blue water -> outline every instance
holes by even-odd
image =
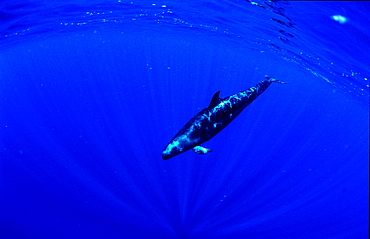
[[[370,7],[369,2],[272,2],[235,0],[183,1],[44,1],[31,0],[27,1],[0,1],[0,238],[222,238],[368,238],[369,163],[368,158],[369,149]],[[222,98],[248,88],[263,80],[266,74],[289,84],[273,84],[232,123],[214,138],[202,145],[214,151],[205,155],[198,155],[189,151],[166,161],[161,159],[162,150],[182,126],[199,111],[208,105],[213,94],[220,89]]]

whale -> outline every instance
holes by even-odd
[[[191,149],[197,154],[205,154],[213,151],[200,145],[211,139],[215,136],[234,120],[240,113],[260,95],[273,83],[281,83],[285,84],[285,82],[277,80],[266,75],[265,76],[266,80],[263,81],[250,88],[224,98],[220,98],[220,91],[217,91],[213,96],[209,105],[198,113],[185,124],[166,146],[162,154],[162,159],[167,160],[185,152]]]

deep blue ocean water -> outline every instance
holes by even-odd
[[[370,2],[292,2],[224,0],[194,1],[71,1],[3,0],[0,6],[0,238],[215,238],[368,238],[369,206],[369,144]],[[212,96],[218,90],[225,97],[253,86],[264,79],[266,74],[289,84],[273,84],[232,123],[214,138],[202,145],[214,151],[203,156],[189,151],[166,161],[161,159],[162,150],[180,128],[199,111],[208,106]]]

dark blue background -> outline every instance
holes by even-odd
[[[273,46],[262,45],[260,50],[251,49],[234,39],[203,35],[199,32],[171,31],[162,26],[159,30],[140,28],[122,31],[101,27],[96,30],[71,31],[66,34],[32,35],[36,39],[8,46],[0,53],[0,144],[0,232],[1,238],[367,238],[368,232],[368,89],[364,86],[362,97],[345,87],[337,87],[347,83],[332,72],[314,70],[315,61],[304,63],[284,60],[288,55]],[[195,114],[208,105],[213,94],[220,89],[222,98],[250,87],[263,80],[266,74],[289,84],[273,84],[228,127],[203,146],[213,149],[212,153],[200,156],[190,151],[167,161],[161,159],[162,150],[178,130]],[[205,10],[217,11],[214,5],[202,5]],[[352,69],[360,75],[367,73]],[[359,84],[354,78],[352,84]]]

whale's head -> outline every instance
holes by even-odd
[[[171,140],[171,141],[166,147],[162,154],[162,159],[167,160],[182,153],[183,153],[188,150],[193,148],[199,144],[198,140],[191,140],[188,135],[184,135],[180,134],[180,135]]]
[[[167,160],[186,151],[184,148],[184,141],[181,139],[177,139],[175,138],[169,143],[165,149],[162,154],[162,159]]]

